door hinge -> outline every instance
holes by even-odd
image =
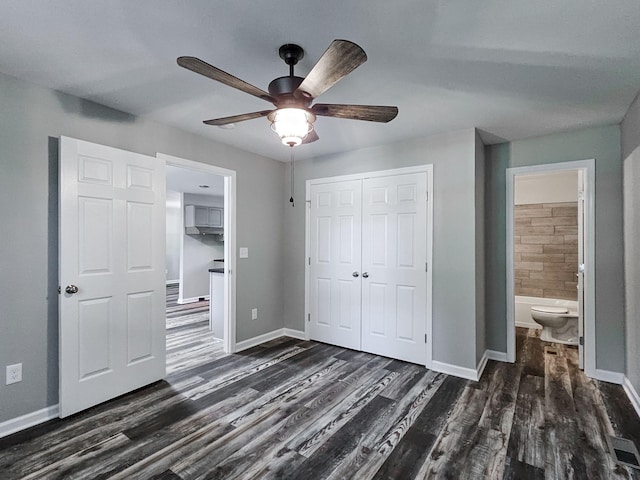
[[[62,287],[58,286],[58,294],[61,294],[61,288]]]
[[[308,257],[308,264],[310,267],[311,263],[311,259],[312,258]]]
[[[424,340],[426,344],[427,342],[427,334],[425,332]]]
[[[582,336],[579,337],[579,342],[580,346],[584,346],[584,337]]]
[[[308,313],[308,322],[310,322],[310,313]]]
[[[425,272],[428,272],[428,262],[425,262]]]

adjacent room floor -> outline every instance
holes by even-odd
[[[640,471],[616,465],[608,451],[606,435],[616,434],[640,442],[640,421],[620,386],[590,380],[576,368],[577,357],[575,347],[553,346],[540,340],[535,330],[518,329],[518,360],[517,364],[489,363],[479,383],[432,372],[416,365],[323,344],[282,338],[234,355],[224,355],[220,342],[211,340],[203,304],[173,309],[168,318],[168,374],[167,379],[63,420],[56,420],[0,440],[0,478],[5,479],[30,478],[129,479],[262,478],[313,479],[411,479],[415,478],[490,479],[640,478]]]

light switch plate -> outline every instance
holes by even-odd
[[[251,316],[252,320],[256,320],[257,318],[258,313],[257,312],[257,308],[253,308],[251,312]]]
[[[240,247],[239,252],[239,257],[242,258],[248,258],[249,255],[247,247]]]

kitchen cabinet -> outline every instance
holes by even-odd
[[[224,217],[223,212],[223,208],[219,207],[215,207],[192,205],[185,205],[185,227],[200,227],[223,228],[223,221]]]

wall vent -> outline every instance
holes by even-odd
[[[609,437],[610,449],[613,454],[616,463],[640,470],[640,455],[633,441],[618,437]]]

